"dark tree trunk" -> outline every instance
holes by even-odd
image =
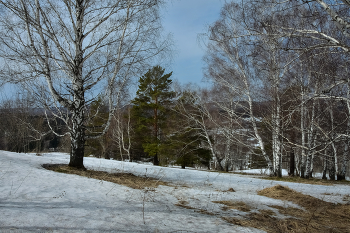
[[[228,161],[226,161],[225,166],[225,172],[229,172],[229,165]]]
[[[221,163],[223,159],[217,159],[216,166],[216,170],[220,171],[224,171],[224,169],[222,165],[221,164]]]
[[[85,168],[83,164],[84,152],[84,143],[85,145],[84,133],[82,129],[81,128],[80,133],[75,133],[77,134],[71,133],[74,135],[71,135],[71,146],[70,159],[69,166],[72,167],[85,170]]]
[[[337,178],[338,181],[345,180],[346,176],[345,178],[345,175],[339,174],[338,173]]]
[[[84,148],[73,148],[73,145],[70,146],[72,146],[71,151],[69,166],[74,168],[86,170],[86,169],[83,164],[84,152]]]
[[[274,174],[274,176],[281,178],[282,176],[282,169],[280,165],[279,165]]]
[[[287,175],[291,176],[294,176],[295,166],[295,157],[294,148],[291,148],[290,157],[290,158],[289,174]]]
[[[155,108],[154,109],[154,133],[155,141],[157,144],[158,140],[158,110],[157,106],[158,102],[158,98],[156,95],[155,99],[155,103],[157,107]],[[159,162],[158,153],[157,151],[154,157],[153,163],[155,166],[159,166]]]
[[[335,180],[335,174],[336,176],[335,171],[335,166],[334,155],[330,157],[329,162],[329,174],[330,180]]]
[[[156,153],[153,160],[153,164],[156,166],[160,166],[159,165],[158,153]]]
[[[305,169],[306,171],[305,163],[303,164],[302,162],[300,169],[300,176],[301,178],[305,178]]]

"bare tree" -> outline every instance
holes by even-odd
[[[148,68],[148,63],[168,48],[168,40],[163,40],[160,33],[161,26],[158,13],[161,0],[118,0],[114,1],[94,0],[1,0],[0,5],[2,9],[0,41],[1,45],[1,58],[6,62],[1,68],[1,75],[15,83],[21,82],[29,90],[33,92],[46,109],[66,123],[71,141],[71,153],[69,166],[83,168],[84,145],[86,139],[98,137],[106,133],[113,118],[116,102],[114,92],[118,91],[115,84],[117,83],[122,87],[127,83],[130,77],[137,76]],[[91,134],[87,134],[85,124],[85,112],[88,104],[100,94],[108,101],[109,117],[104,127]]]
[[[275,29],[269,25],[269,21],[279,20],[280,15],[271,11],[267,13],[260,10],[258,6],[244,3],[240,4],[234,3],[228,3],[222,8],[221,18],[210,27],[208,35],[209,42],[207,46],[208,53],[205,59],[208,65],[207,76],[217,85],[226,87],[228,96],[218,104],[223,109],[239,124],[239,122],[247,122],[252,130],[250,136],[258,142],[261,152],[273,174],[281,176],[282,172],[282,125],[280,96],[282,81],[291,64],[298,56],[299,54],[282,52],[280,45],[284,42],[279,38],[275,36]],[[271,116],[270,127],[272,134],[273,160],[271,160],[265,149],[265,143],[260,133],[257,119],[253,107],[254,103],[263,101],[262,96],[273,105],[270,110]],[[248,121],[238,114],[233,110],[238,107],[243,108],[246,113],[250,116]],[[233,101],[234,109],[224,105]]]
[[[265,121],[271,130],[271,143],[273,159],[273,174],[280,176],[282,171],[282,156],[285,146],[284,128],[291,122],[288,118],[298,111],[300,112],[300,140],[287,141],[287,145],[291,145],[301,153],[301,176],[307,178],[312,175],[315,155],[320,154],[328,147],[332,148],[334,164],[334,169],[337,173],[339,151],[344,151],[342,161],[348,164],[347,145],[339,142],[343,140],[349,141],[347,131],[339,128],[346,128],[343,123],[337,122],[333,116],[335,111],[339,112],[339,101],[349,102],[346,91],[339,91],[348,89],[347,70],[340,67],[347,60],[348,46],[348,28],[347,23],[349,3],[339,4],[330,4],[338,1],[319,1],[274,1],[262,0],[225,4],[219,20],[211,26],[208,35],[208,54],[206,58],[208,65],[207,75],[215,84],[227,88],[229,94],[227,99],[221,99],[221,108],[226,109],[233,119],[239,119],[236,113],[227,104],[233,101],[250,113],[252,125],[261,148],[266,141],[259,141],[259,128],[254,126],[254,111],[250,111],[248,106],[252,106],[257,97],[261,95],[272,106],[268,109]],[[299,92],[300,98],[299,105],[289,106],[291,114],[283,115],[282,105],[283,92],[296,84],[301,88]],[[323,101],[322,109],[327,111],[331,120],[333,128],[327,129],[320,118],[320,101],[327,99],[337,100],[333,104]],[[338,58],[339,64],[333,62]],[[319,69],[320,65],[326,68]],[[340,145],[345,146],[339,150]]]
[[[26,93],[22,93],[12,97],[16,99],[3,100],[0,106],[1,130],[1,149],[19,152],[29,152],[34,151],[38,153],[44,150],[49,150],[49,140],[53,138],[48,128],[42,109],[36,108],[30,95]]]
[[[131,132],[132,134],[131,127],[131,105],[130,104],[121,106],[114,116],[114,123],[111,130],[112,130],[112,136],[111,134],[112,139],[116,145],[119,150],[119,153],[121,157],[121,160],[127,159],[131,162]],[[123,154],[127,154],[127,158],[124,158]]]

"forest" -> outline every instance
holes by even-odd
[[[1,11],[5,16],[0,21],[0,55],[2,62],[0,76],[2,82],[20,85],[20,91],[12,99],[2,100],[0,108],[0,150],[20,152],[62,151],[70,154],[70,166],[84,169],[83,158],[89,156],[126,161],[151,162],[155,165],[189,167],[228,172],[245,169],[268,169],[271,175],[281,177],[283,169],[287,169],[289,175],[309,179],[316,173],[323,173],[323,179],[342,180],[349,176],[350,118],[350,79],[348,70],[350,42],[350,2],[346,0],[275,1],[263,0],[234,1],[225,3],[217,20],[207,27],[207,31],[197,37],[205,48],[203,79],[211,85],[205,87],[192,83],[182,84],[172,78],[171,67],[160,64],[171,52],[171,39],[160,34],[161,25],[158,6],[163,1],[116,1],[115,5],[106,7],[103,1],[76,1],[76,6],[69,1],[56,2],[46,1],[8,1],[0,1]]]

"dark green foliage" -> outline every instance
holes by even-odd
[[[209,162],[211,158],[211,154],[208,149],[202,148],[204,139],[199,134],[196,129],[190,128],[186,128],[183,132],[179,132],[173,135],[170,139],[172,152],[176,155],[177,159],[176,160],[176,164],[180,164],[183,169],[187,166],[193,167],[195,164],[199,165],[203,165],[207,167],[209,166]]]
[[[144,152],[150,156],[154,157],[154,164],[159,166],[159,159],[158,157],[162,143],[164,143],[166,137],[164,134],[167,123],[166,119],[170,112],[169,108],[173,101],[175,93],[169,89],[172,82],[170,77],[173,73],[164,74],[165,69],[159,66],[155,66],[139,79],[139,85],[136,98],[131,102],[133,103],[132,116],[134,120],[134,129],[135,135],[132,141],[137,142],[134,146],[135,151],[141,151],[141,146]]]
[[[251,156],[251,160],[249,166],[250,169],[259,169],[266,168],[268,165],[266,161],[263,157],[262,154],[261,149],[255,149],[252,154]],[[269,147],[268,150],[271,148],[270,142],[266,147],[265,145],[265,150],[268,146]]]
[[[202,165],[209,167],[209,162],[212,156],[210,150],[206,149],[205,146],[207,142],[202,133],[202,128],[198,126],[198,122],[193,119],[189,118],[186,114],[191,113],[193,117],[200,117],[195,101],[192,97],[191,92],[186,91],[181,94],[177,101],[177,105],[173,108],[177,111],[174,111],[171,118],[173,123],[170,126],[172,134],[169,138],[169,145],[168,152],[175,159],[175,163],[181,165],[182,169],[187,166]]]

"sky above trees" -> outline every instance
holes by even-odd
[[[198,42],[198,35],[205,32],[207,27],[219,18],[220,11],[225,1],[223,0],[170,0],[162,10],[162,22],[164,27],[165,33],[170,33],[173,35],[175,52],[173,56],[172,64],[165,69],[168,71],[173,71],[172,79],[179,80],[182,84],[190,82],[205,86],[206,84],[202,82],[203,78],[203,71],[202,69],[204,65],[202,59],[206,49]],[[7,85],[1,89],[1,97],[6,99],[11,97],[16,88],[11,85]]]
[[[204,65],[202,59],[205,52],[205,47],[201,46],[198,40],[198,34],[205,32],[207,27],[219,18],[220,10],[225,2],[224,0],[173,0],[168,3],[166,7],[162,12],[163,17],[162,20],[166,33],[172,33],[176,51],[173,58],[173,64],[168,69],[173,72],[173,79],[177,79],[182,83],[186,83],[190,82],[199,84],[203,78],[203,71],[202,69]],[[201,85],[206,85],[202,83]]]

